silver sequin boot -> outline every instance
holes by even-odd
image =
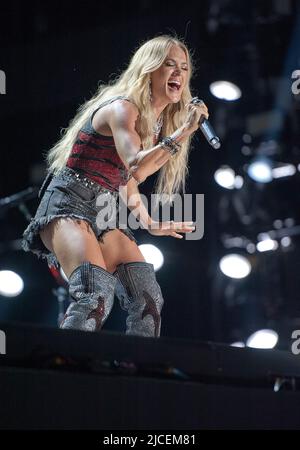
[[[122,264],[117,267],[116,275],[121,283],[116,290],[116,293],[119,298],[121,307],[128,312],[128,316],[126,320],[126,334],[150,337],[159,337],[161,326],[161,310],[164,302],[159,284],[157,283],[153,265],[145,262],[134,262],[132,263]]]
[[[63,329],[73,329],[87,331],[96,331],[100,329],[109,315],[113,306],[114,298],[114,290],[117,281],[115,277],[104,269],[88,262],[85,262],[75,269],[69,277],[69,292],[73,301],[68,308],[64,318],[59,327]]]

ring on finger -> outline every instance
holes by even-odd
[[[194,97],[194,99],[193,97],[190,103],[196,105],[204,105],[204,104],[203,100],[199,99],[198,97]]]

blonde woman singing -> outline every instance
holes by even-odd
[[[183,41],[170,36],[160,36],[143,43],[134,54],[126,70],[112,83],[100,86],[96,95],[82,105],[60,139],[48,153],[48,174],[40,190],[40,203],[35,215],[24,233],[23,250],[35,252],[39,257],[57,260],[68,278],[71,301],[60,328],[93,331],[100,330],[112,309],[117,279],[121,282],[123,293],[121,307],[127,311],[126,333],[143,336],[159,337],[161,328],[161,311],[164,300],[152,264],[146,263],[130,230],[116,226],[113,230],[97,220],[97,198],[102,195],[113,205],[117,205],[121,187],[127,186],[127,198],[135,198],[133,209],[139,208],[138,217],[141,225],[154,235],[182,238],[182,233],[193,232],[192,222],[154,222],[140,199],[138,185],[152,174],[160,170],[156,190],[158,194],[165,193],[171,195],[183,187],[187,171],[188,152],[191,136],[198,128],[201,117],[209,118],[207,108],[203,103],[195,104],[191,103],[190,83],[192,67],[189,51]]]

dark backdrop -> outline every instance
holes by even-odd
[[[105,82],[125,68],[130,56],[141,42],[160,33],[178,33],[193,51],[196,71],[192,84],[193,92],[203,98],[209,107],[211,120],[222,140],[222,149],[213,151],[200,134],[194,139],[190,160],[190,172],[186,192],[205,194],[205,234],[200,241],[190,241],[153,237],[145,232],[136,232],[139,242],[156,244],[164,253],[165,263],[157,275],[165,296],[162,333],[166,336],[230,342],[245,338],[258,328],[272,326],[281,332],[280,346],[287,348],[290,330],[296,328],[299,308],[298,270],[300,265],[297,225],[299,221],[299,174],[264,185],[256,184],[246,176],[245,167],[256,154],[268,154],[274,161],[299,163],[299,97],[291,93],[291,72],[300,67],[299,50],[299,3],[291,0],[248,1],[236,0],[166,1],[144,0],[116,3],[99,1],[75,2],[53,1],[46,5],[40,2],[18,0],[1,6],[0,69],[6,73],[6,94],[0,96],[1,162],[0,197],[6,196],[31,186],[39,185],[45,170],[44,157],[49,148],[58,140],[60,129],[67,126],[79,105],[93,95],[100,81]],[[19,249],[19,240],[27,221],[17,208],[0,210],[0,269],[14,269],[24,277],[25,289],[19,297],[8,299],[0,296],[0,320],[31,322],[56,326],[57,304],[52,292],[56,285],[45,263]],[[275,219],[291,219],[287,228],[295,229],[290,247],[285,249],[280,246],[276,252],[247,254],[245,249],[238,248],[251,259],[253,270],[248,279],[232,281],[222,275],[218,266],[219,258],[230,250],[225,246],[229,236],[242,236],[255,243],[259,233],[273,229]],[[242,88],[242,97],[238,102],[228,103],[214,98],[209,90],[209,83],[218,79],[230,79]],[[213,174],[223,164],[228,164],[244,177],[244,187],[239,190],[225,190],[216,184]],[[105,325],[106,329],[123,330],[125,317],[116,304],[113,313]],[[150,192],[154,180],[150,179],[141,189]],[[36,200],[26,203],[32,214],[35,210]],[[279,121],[267,120],[267,114],[275,114]],[[245,134],[251,136],[251,144],[245,143]]]

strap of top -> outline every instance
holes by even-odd
[[[89,124],[91,128],[92,126],[92,121],[95,114],[99,109],[103,107],[108,105],[117,100],[126,100],[132,103],[133,103],[132,100],[125,96],[118,96],[114,97],[105,101],[99,106],[95,109],[90,117]]]

